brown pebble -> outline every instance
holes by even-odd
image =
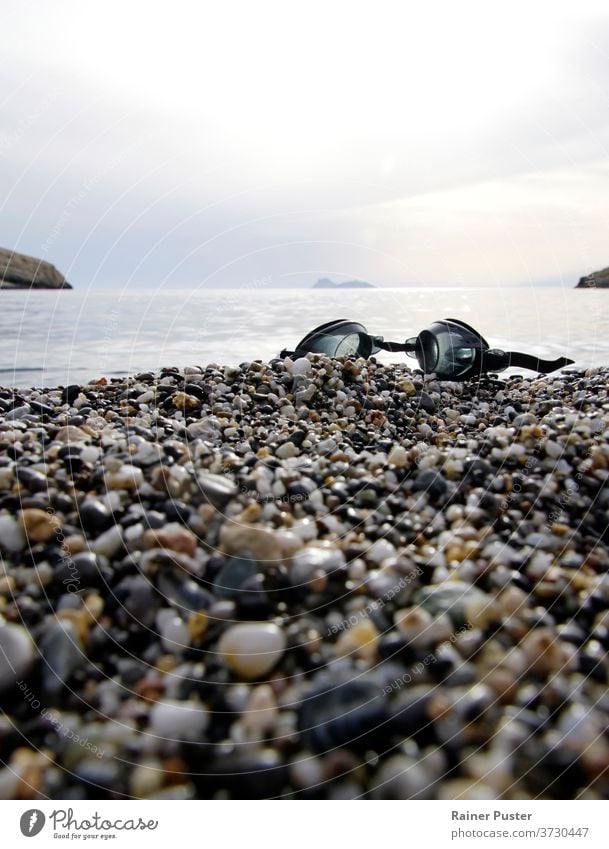
[[[145,548],[162,548],[185,554],[192,557],[196,553],[197,545],[197,537],[189,530],[181,526],[176,523],[159,529],[150,529],[145,532],[142,539],[143,544]]]
[[[36,508],[26,508],[20,512],[19,517],[24,531],[28,540],[32,543],[48,541],[55,533],[60,526],[59,520],[52,514],[44,510]]]

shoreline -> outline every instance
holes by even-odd
[[[174,369],[53,390],[0,389],[0,690],[5,768],[0,770],[0,798],[201,798],[408,798],[457,799],[607,798],[609,794],[609,699],[609,579],[608,574],[609,368],[463,384],[430,380],[402,365],[311,356],[303,360]]]

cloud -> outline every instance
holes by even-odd
[[[349,8],[313,2],[298,11],[282,3],[227,3],[220,7],[177,0],[173,4],[63,1],[12,6],[5,22],[12,34],[0,73],[0,220],[6,246],[48,256],[78,285],[231,285],[254,275],[273,275],[275,280],[296,281],[332,268],[381,282],[493,282],[556,278],[608,262],[601,235],[609,210],[605,168],[609,146],[609,15],[601,2],[514,4],[504,11],[479,1],[423,7],[414,3],[353,4]]]

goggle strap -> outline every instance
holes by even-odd
[[[388,341],[382,340],[377,337],[373,337],[373,340],[376,345],[383,350],[390,352],[406,352],[412,350],[412,347],[405,343],[390,342]]]
[[[489,371],[510,367],[523,368],[545,374],[549,373],[574,363],[574,361],[563,357],[552,360],[546,360],[538,358],[534,356],[519,352],[506,352],[502,357],[501,355],[483,352],[483,356],[484,370]]]

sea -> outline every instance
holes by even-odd
[[[86,291],[0,291],[0,387],[51,387],[129,375],[170,366],[232,365],[247,361],[272,359],[283,347],[292,348],[312,328],[332,319],[347,318],[362,322],[370,332],[401,343],[439,318],[459,318],[479,330],[493,347],[522,351],[551,359],[562,355],[574,360],[577,367],[609,366],[609,291],[556,288],[391,288],[327,290],[250,287],[221,289],[101,289]],[[385,353],[378,355],[382,362],[395,362],[405,355]]]

